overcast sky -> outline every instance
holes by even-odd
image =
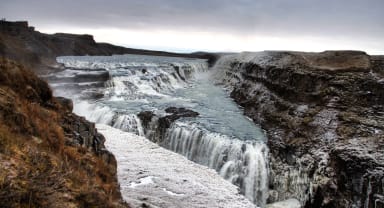
[[[86,33],[93,34],[98,42],[108,42],[129,47],[179,51],[193,51],[197,50],[222,51],[296,50],[313,51],[320,51],[328,49],[344,49],[365,50],[372,54],[384,53],[384,0],[64,0],[1,0],[0,7],[0,15],[8,20],[27,20],[40,31],[51,33],[57,32]]]

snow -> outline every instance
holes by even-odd
[[[105,145],[115,156],[118,164],[117,173],[122,195],[124,199],[133,206],[140,206],[144,203],[154,207],[161,207],[174,208],[179,207],[198,208],[209,207],[213,208],[217,207],[228,208],[255,208],[255,205],[238,193],[238,188],[218,175],[215,171],[206,167],[192,162],[180,155],[165,149],[150,141],[145,138],[113,128],[109,126],[101,124],[97,124],[98,131],[106,137]]]
[[[284,201],[277,202],[272,204],[267,205],[267,207],[265,208],[301,208],[300,202],[296,199],[295,199],[291,198],[293,199],[288,199]]]
[[[153,178],[153,176],[148,176],[146,177],[138,179],[141,181],[139,183],[133,182],[130,183],[129,187],[132,188],[136,188],[137,186],[144,185],[152,184],[154,183]]]

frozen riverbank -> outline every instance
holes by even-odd
[[[98,124],[97,128],[106,138],[105,146],[116,156],[118,167],[118,178],[121,188],[123,198],[134,206],[150,205],[154,207],[188,207],[192,208],[203,207],[213,207],[250,208],[255,206],[243,196],[238,193],[238,188],[219,176],[215,171],[204,166],[198,165],[175,153],[160,147],[146,139],[130,133],[124,132],[108,126]]]

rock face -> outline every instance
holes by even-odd
[[[32,72],[17,64],[4,58],[0,58],[0,180],[0,199],[2,207],[128,207],[122,202],[116,175],[116,161],[113,155],[105,149],[103,136],[97,132],[95,125],[71,113],[73,105],[71,101],[66,99],[53,97],[47,83],[36,77]]]
[[[244,53],[221,58],[215,66],[217,79],[231,91],[231,97],[244,108],[245,114],[266,130],[271,157],[269,202],[279,201],[295,197],[306,207],[384,207],[384,106],[384,83],[382,57],[371,57],[363,52],[351,51],[328,51],[321,53],[276,52]]]

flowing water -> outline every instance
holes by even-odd
[[[49,81],[56,95],[71,98],[74,102],[74,112],[94,122],[109,125],[116,128],[143,136],[149,136],[151,129],[143,129],[137,114],[143,111],[151,111],[160,116],[166,115],[164,110],[168,107],[183,107],[198,112],[199,116],[195,118],[182,118],[173,123],[166,132],[160,145],[166,148],[183,155],[194,162],[213,168],[223,177],[239,187],[241,193],[257,205],[263,207],[266,202],[268,187],[268,149],[265,144],[265,138],[261,129],[245,116],[236,104],[230,99],[225,91],[219,86],[214,85],[206,61],[197,59],[127,55],[118,55],[114,56],[104,56],[59,57],[57,61],[65,65],[65,70],[45,77]],[[151,125],[157,125],[155,121]]]

